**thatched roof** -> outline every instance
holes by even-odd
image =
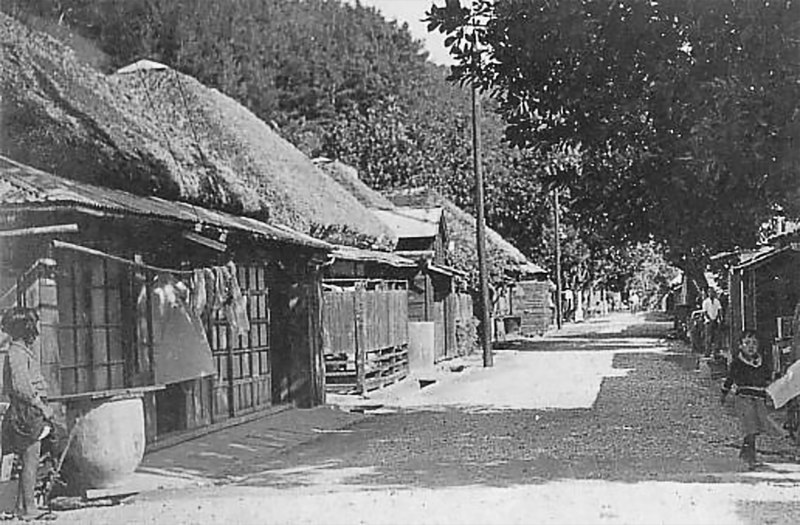
[[[142,217],[193,226],[199,224],[215,227],[220,231],[238,232],[250,236],[287,245],[300,246],[333,252],[336,247],[285,227],[267,224],[253,219],[204,208],[183,202],[169,201],[154,197],[137,196],[123,191],[78,182],[53,175],[17,162],[0,155],[0,206],[13,211],[68,210],[95,215],[99,213],[111,216]],[[346,248],[353,251],[363,252],[354,248]],[[382,255],[393,256],[379,251]]]
[[[417,188],[396,191],[386,195],[399,208],[406,207],[429,209],[443,207],[451,240],[454,244],[453,263],[454,267],[469,274],[474,282],[477,278],[477,258],[476,221],[473,216],[457,207],[454,203],[434,190],[426,188]],[[497,284],[511,276],[524,277],[540,276],[548,272],[529,260],[515,247],[494,230],[487,228],[487,257],[491,281]]]
[[[357,169],[338,160],[332,160],[322,157],[312,160],[315,164],[342,186],[351,194],[363,205],[369,208],[385,210],[395,208],[394,204],[379,192],[371,188],[359,178]]]
[[[428,238],[437,236],[440,230],[440,225],[444,212],[443,208],[421,208],[397,207],[390,210],[384,210],[374,209],[372,210],[382,222],[388,225],[397,236],[398,240],[408,238]]]
[[[130,73],[106,76],[79,63],[68,48],[47,36],[31,30],[4,14],[0,14],[0,89],[2,112],[0,152],[21,162],[69,178],[125,190],[142,195],[154,195],[255,217],[271,223],[282,224],[325,240],[366,248],[389,247],[394,242],[390,231],[378,222],[355,198],[261,120],[229,97],[169,68],[135,67]]]

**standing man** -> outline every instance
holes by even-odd
[[[721,303],[717,297],[717,293],[714,288],[708,287],[707,295],[702,304],[702,308],[704,324],[704,355],[707,357],[713,353],[714,358],[719,357],[719,345],[718,336],[722,313],[722,307]]]
[[[26,521],[41,519],[43,513],[38,511],[34,493],[40,457],[40,441],[48,435],[52,427],[53,411],[47,404],[47,385],[41,372],[39,361],[33,350],[32,346],[39,333],[37,326],[38,316],[35,310],[22,307],[14,307],[3,314],[0,326],[10,341],[4,345],[4,351],[0,356],[3,397],[7,398],[10,403],[2,421],[2,450],[14,452],[19,458],[21,465],[16,503],[14,512],[17,518]]]
[[[639,309],[639,303],[640,299],[638,294],[636,291],[632,291],[629,297],[630,307],[630,309],[632,313],[637,313]]]

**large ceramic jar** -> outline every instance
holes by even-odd
[[[70,470],[69,477],[70,485],[83,490],[88,489],[109,488],[119,483],[134,472],[143,458],[145,447],[144,414],[142,396],[118,396],[95,399],[84,399],[71,403],[68,410],[69,416],[75,426],[68,454]]]

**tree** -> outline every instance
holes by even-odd
[[[671,261],[695,273],[705,257],[716,251],[755,244],[758,227],[776,206],[792,206],[787,197],[798,192],[798,153],[794,138],[800,130],[798,56],[800,49],[800,8],[797,1],[676,0],[671,2],[560,0],[479,0],[471,11],[452,0],[440,9],[434,5],[428,13],[429,29],[446,33],[455,60],[451,78],[462,83],[475,82],[494,96],[506,124],[506,138],[521,149],[580,148],[580,169],[568,168],[545,174],[545,183],[568,187],[572,198],[568,205],[586,228],[619,247],[634,242],[662,242],[669,248]]]
[[[7,0],[2,9],[27,10],[35,16],[61,20],[97,43],[111,57],[112,69],[142,58],[157,60],[190,75],[238,100],[263,120],[274,124],[283,136],[312,156],[322,155],[338,159],[357,168],[362,179],[377,190],[420,185],[433,188],[467,211],[474,211],[474,189],[471,158],[471,92],[446,80],[447,69],[428,62],[421,48],[404,27],[386,21],[373,9],[334,1],[240,0],[109,0],[101,2],[89,0]],[[502,107],[492,100],[484,100],[482,121],[487,223],[535,261],[548,263],[553,245],[542,241],[550,227],[549,187],[543,184],[547,171],[560,172],[576,164],[566,149],[519,149],[503,140],[504,123],[496,110]],[[579,238],[575,239],[577,258],[587,255]],[[569,260],[569,245],[564,255]]]

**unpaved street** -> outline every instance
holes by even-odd
[[[743,472],[736,458],[739,435],[731,409],[719,407],[717,388],[703,367],[698,371],[684,369],[673,354],[679,347],[660,338],[668,325],[646,321],[644,316],[617,314],[609,319],[571,326],[555,337],[513,343],[496,353],[496,367],[482,370],[476,357],[466,369],[420,391],[412,382],[371,396],[370,403],[384,406],[361,421],[286,452],[257,472],[241,476],[236,484],[144,494],[123,506],[62,513],[59,520],[65,523],[538,523],[723,524],[800,523],[800,466],[789,441],[763,439],[758,445],[769,468],[755,473]]]

